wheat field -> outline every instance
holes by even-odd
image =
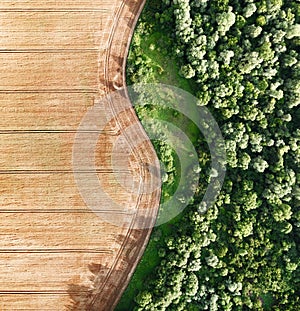
[[[145,164],[160,166],[155,153],[132,108],[126,92],[119,99],[109,100],[104,96],[125,85],[125,67],[129,44],[137,19],[144,4],[144,0],[82,0],[46,1],[26,0],[1,0],[0,5],[0,220],[0,310],[113,310],[145,248],[158,210],[160,192],[158,188],[151,192],[135,191],[150,184],[155,177],[145,169]],[[97,105],[97,127],[81,129],[80,125],[86,114]],[[136,137],[143,138],[138,146],[132,146]],[[77,142],[76,162],[74,169],[74,146]],[[133,125],[134,129],[123,135],[126,129]],[[96,141],[92,154],[89,146]],[[76,178],[82,180],[79,186]]]

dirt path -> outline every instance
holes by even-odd
[[[152,229],[136,229],[154,225],[159,203],[160,188],[148,193],[146,188],[155,182],[155,177],[146,170],[145,163],[160,167],[154,150],[139,122],[125,92],[118,97],[103,99],[106,95],[125,85],[125,66],[130,40],[144,1],[134,0],[81,0],[47,1],[27,0],[3,0],[0,4],[0,158],[0,310],[113,310],[126,287],[148,241]],[[81,131],[80,124],[86,113],[98,106],[97,117],[102,130],[92,127]],[[74,166],[74,147],[75,143],[83,144],[75,156],[79,162]],[[97,141],[92,154],[89,154],[89,143],[96,137]],[[94,185],[91,175],[96,176],[99,183]],[[88,201],[94,199],[92,209]],[[137,145],[137,138],[144,143]],[[124,152],[131,155],[124,159]],[[102,192],[97,191],[100,184]]]

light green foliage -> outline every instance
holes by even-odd
[[[283,234],[288,234],[292,231],[293,227],[292,224],[286,221],[282,221],[279,226],[280,230],[280,232],[285,233]],[[289,269],[290,271],[290,268]]]
[[[266,161],[260,156],[256,158],[253,161],[253,168],[258,172],[263,173],[269,166],[267,162],[268,161]]]
[[[288,30],[286,37],[287,39],[291,39],[295,37],[299,37],[300,35],[300,24],[295,24],[297,25],[292,25]]]
[[[191,26],[192,22],[192,20],[190,14],[190,8],[189,1],[187,0],[173,0],[174,6],[175,6],[174,15],[176,18],[176,35],[180,38],[182,42],[186,43],[190,41],[190,40],[193,36],[193,30]]]
[[[253,25],[249,25],[251,26],[248,26],[247,30],[246,30],[250,37],[252,38],[256,38],[261,34],[263,29],[261,28],[263,27]]]
[[[236,16],[235,15],[232,11],[233,9],[232,7],[228,7],[228,12],[220,13],[222,14],[217,14],[216,20],[218,25],[218,28],[217,28],[221,35],[224,36],[234,24],[236,20]]]
[[[250,74],[255,68],[259,67],[262,62],[263,62],[263,58],[260,54],[259,52],[254,51],[246,54],[244,56],[239,67],[240,70],[242,74]]]
[[[180,70],[180,73],[184,78],[189,79],[194,77],[195,75],[195,71],[190,64],[186,64],[188,65],[183,65]]]
[[[152,299],[152,296],[150,292],[148,292],[144,291],[144,292],[139,293],[135,299],[135,300],[140,307],[144,307],[150,303],[151,303]]]
[[[230,279],[227,283],[227,286],[230,292],[235,293],[239,293],[242,289],[242,283],[238,282],[232,282]]]
[[[249,167],[249,165],[251,161],[251,156],[247,153],[245,152],[243,152],[239,155],[238,160],[238,164],[237,166],[244,170],[247,170]]]
[[[211,254],[211,255],[205,258],[207,265],[211,267],[216,268],[219,262],[219,260],[217,256],[213,254]]]
[[[240,220],[237,224],[236,229],[234,233],[234,236],[240,239],[242,239],[245,237],[247,237],[253,234],[253,224],[252,219],[246,219],[244,220]]]
[[[257,8],[255,4],[256,3],[249,3],[245,8],[243,11],[244,17],[247,18],[251,17],[255,12],[256,12]]]
[[[185,285],[185,292],[187,296],[191,296],[194,297],[198,291],[198,279],[195,273],[191,272],[187,277],[187,279]]]
[[[273,216],[276,221],[281,222],[285,220],[289,220],[290,219],[292,215],[292,211],[290,206],[286,204],[282,204],[278,206],[276,206],[274,207]]]

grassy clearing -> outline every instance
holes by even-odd
[[[149,35],[143,38],[143,41],[141,43],[141,47],[144,55],[151,60],[151,66],[153,70],[153,80],[157,82],[164,83],[170,85],[172,85],[192,93],[192,87],[188,80],[182,78],[179,74],[179,69],[178,63],[175,58],[170,58],[169,50],[172,43],[170,39],[167,35],[162,32],[154,32]]]
[[[146,60],[147,64],[150,69],[151,74],[145,82],[157,82],[175,86],[191,93],[192,93],[192,85],[178,74],[179,70],[177,59],[168,57],[171,46],[171,41],[167,34],[160,30],[158,31],[153,30],[141,39],[139,48],[142,50],[140,52]],[[163,240],[167,237],[171,235],[173,231],[172,227],[174,223],[180,222],[182,216],[180,215],[168,222],[154,229],[150,240],[146,250],[119,304],[115,310],[118,311],[124,311],[133,310],[134,306],[134,298],[144,287],[145,281],[151,278],[154,271],[161,259],[158,254],[158,250],[163,246]],[[174,116],[174,112],[170,110],[159,112],[154,109],[149,109],[141,113],[137,112],[142,122],[145,113],[150,117],[154,119],[160,119],[171,123],[181,128],[195,145],[199,134],[199,131],[195,124],[181,115]],[[164,183],[162,189],[162,198],[161,203],[174,193],[178,186],[180,178],[180,164],[175,154],[173,154],[174,160],[174,181],[170,184]],[[160,159],[162,158],[159,148],[155,147]],[[142,20],[148,13],[147,11],[143,13]],[[176,205],[171,207],[175,209],[179,209]]]

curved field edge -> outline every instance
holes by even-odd
[[[160,189],[156,189],[149,195],[140,195],[137,215],[141,209],[147,208],[148,214],[143,217],[143,222],[141,222],[141,218],[137,216],[133,221],[118,256],[118,260],[114,264],[105,283],[100,289],[96,289],[92,300],[87,307],[87,310],[113,310],[127,286],[132,274],[144,252],[157,216],[160,198]],[[146,1],[128,0],[123,1],[119,10],[115,17],[113,29],[110,36],[109,45],[106,56],[104,81],[108,98],[110,94],[114,92],[116,88],[116,83],[118,86],[126,86],[125,73],[126,59],[131,39],[137,21],[145,2]],[[141,160],[141,154],[143,159],[155,166],[160,166],[155,152],[132,107],[128,110],[130,100],[125,89],[123,96],[124,100],[116,102],[109,100],[110,109],[115,117],[117,122],[121,128],[125,128],[128,121],[138,126],[138,135],[143,136],[145,141],[149,142],[146,150],[140,151],[139,149],[135,150],[135,157]],[[112,60],[117,54],[121,59],[123,71],[121,73]],[[122,111],[122,108],[126,109],[127,115],[126,120],[119,116],[115,111]],[[145,167],[141,165],[139,168],[141,175],[151,179],[153,175],[144,173]],[[129,146],[134,145],[134,138],[129,134],[125,137]],[[117,267],[122,267],[122,272],[118,271]],[[147,229],[135,229],[135,225],[138,228],[142,227]],[[118,105],[117,110],[114,106]]]
[[[291,54],[281,58],[289,66],[294,66],[290,73],[294,80],[294,88],[285,86],[285,107],[278,90],[268,88],[265,80],[258,87],[249,75],[246,84],[248,97],[253,93],[271,97],[270,106],[264,107],[266,103],[260,99],[264,113],[269,114],[267,119],[273,126],[273,135],[275,122],[279,138],[283,140],[267,158],[265,153],[264,163],[257,153],[257,145],[254,141],[257,135],[253,135],[251,143],[253,151],[246,149],[251,155],[249,164],[248,156],[236,157],[230,142],[236,140],[236,144],[244,144],[230,133],[226,119],[234,120],[236,113],[232,106],[224,107],[213,107],[207,88],[197,93],[197,84],[201,86],[201,76],[196,74],[196,69],[181,56],[179,62],[169,69],[175,75],[167,78],[174,85],[180,67],[182,75],[189,77],[191,83],[179,81],[183,88],[187,85],[198,96],[201,105],[208,105],[214,111],[228,142],[227,146],[229,171],[225,185],[217,204],[206,216],[199,215],[201,198],[197,198],[187,215],[180,219],[182,227],[174,225],[169,231],[175,236],[162,241],[167,235],[167,226],[155,230],[154,235],[130,285],[116,310],[149,310],[155,306],[167,304],[170,310],[205,310],[205,299],[209,308],[215,309],[218,300],[226,310],[240,310],[242,301],[246,308],[261,310],[296,310],[299,303],[297,287],[299,283],[299,249],[295,242],[299,237],[300,216],[299,207],[299,174],[296,174],[299,161],[299,130],[297,126],[299,114],[296,109],[299,100],[299,66],[297,77],[295,63],[299,62],[295,48],[299,43],[297,36],[290,42],[292,34],[288,33],[286,44],[291,50]],[[143,37],[134,42],[131,64],[136,63],[128,69],[129,77],[144,81],[165,81],[168,74],[162,73],[175,58],[163,50],[163,45],[157,42],[157,38],[164,37],[165,47],[171,41],[167,31],[158,32],[158,28],[147,36],[144,31],[152,23],[162,26],[166,22],[172,20],[167,9],[156,12],[157,22],[144,19],[139,26],[138,31]],[[271,1],[276,10],[286,11],[289,19],[294,15],[299,24],[299,4],[282,1]],[[241,113],[248,130],[251,123],[264,129],[265,123],[253,116],[258,110],[248,104]],[[184,260],[185,254],[175,249],[187,248],[187,252],[195,258],[191,261],[207,268],[190,273],[179,272],[189,267],[190,262]],[[227,11],[229,2],[213,1],[210,10]],[[270,60],[271,51],[266,44],[259,52],[267,64]],[[169,33],[181,48],[182,54],[186,53],[184,44],[179,45],[173,30],[169,28]],[[262,23],[265,19],[262,14],[256,18],[249,19],[250,27],[253,22]],[[198,289],[198,302],[184,304],[195,294]],[[200,245],[207,244],[195,252],[191,239]],[[188,1],[175,1],[182,11]],[[237,70],[249,70],[246,63],[240,63]],[[237,27],[243,27],[244,20],[239,17]],[[230,47],[241,49],[233,39]],[[189,220],[195,227],[187,226]],[[289,9],[289,5],[295,9],[293,13]],[[197,25],[202,22],[198,15]],[[250,14],[250,5],[245,14]],[[247,31],[256,30],[251,26]],[[268,148],[266,141],[262,147]],[[230,4],[239,5],[232,0]],[[174,19],[171,24],[175,30]],[[278,26],[278,35],[282,30]],[[190,287],[184,290],[183,285]],[[237,126],[237,132],[242,130]],[[224,18],[231,16],[224,14]],[[193,275],[189,279],[186,275]],[[214,53],[208,56],[215,57]],[[192,294],[187,294],[188,289]],[[262,5],[268,2],[262,1]]]

